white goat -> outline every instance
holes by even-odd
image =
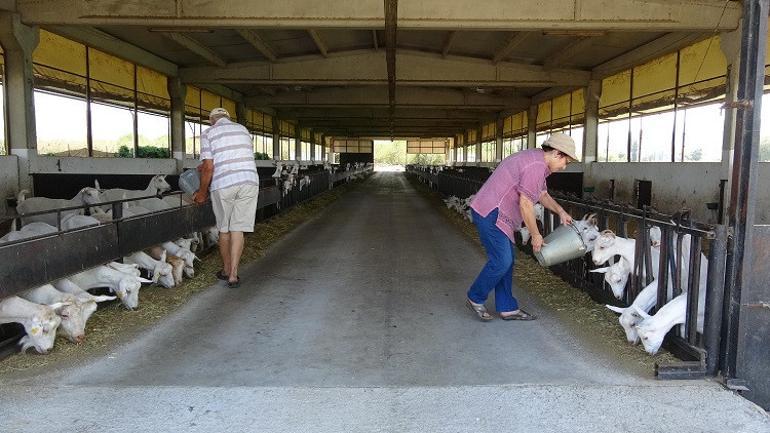
[[[61,224],[62,230],[69,230],[82,227],[93,226],[98,225],[101,223],[99,219],[91,216],[74,214],[70,214],[62,218]]]
[[[310,185],[311,181],[311,178],[307,175],[306,175],[302,177],[299,182],[299,189],[301,192],[303,188]]]
[[[587,248],[587,252],[593,251],[596,239],[599,237],[600,233],[598,229],[598,219],[595,213],[584,214],[582,219],[573,221],[574,226],[578,229],[582,239]]]
[[[57,231],[56,227],[50,225],[42,222],[34,222],[23,226],[20,230],[12,231],[0,238],[0,243],[6,242],[10,242],[58,232]]]
[[[629,307],[624,308],[607,305],[605,306],[610,310],[620,314],[619,321],[620,325],[624,329],[628,342],[632,344],[638,344],[639,340],[639,335],[635,326],[644,319],[639,313],[641,311],[648,312],[656,305],[657,301],[658,281],[654,279],[650,284],[645,287],[637,296]]]
[[[283,170],[283,166],[282,163],[276,161],[275,166],[276,166],[276,170],[275,171],[272,175],[272,178],[280,178],[282,174]]]
[[[164,242],[161,246],[170,254],[178,257],[183,259],[185,263],[184,273],[188,278],[192,278],[194,275],[194,260],[200,260],[193,252],[186,248],[183,248],[176,244],[172,242]]]
[[[141,288],[141,283],[152,283],[152,281],[133,275],[124,273],[107,266],[99,266],[74,275],[68,278],[78,286],[87,290],[99,287],[107,287],[118,297],[127,309],[132,310],[138,306],[138,295]]]
[[[61,303],[63,306],[55,311],[61,319],[60,330],[63,336],[73,343],[80,344],[85,340],[85,328],[86,322],[91,315],[97,308],[96,302],[92,301],[80,302],[76,296],[71,294],[62,292],[56,289],[50,283],[42,286],[24,291],[19,294],[20,297],[34,303],[46,305]]]
[[[119,200],[124,199],[130,199],[158,195],[159,192],[164,192],[170,190],[171,186],[165,181],[165,175],[155,175],[150,181],[147,187],[143,190],[130,190],[119,188],[108,189],[101,191],[100,198],[102,202]],[[101,189],[97,180],[95,180],[95,185],[96,189]]]
[[[632,270],[631,264],[622,256],[617,262],[602,268],[590,270],[593,273],[604,273],[604,281],[609,284],[613,294],[617,299],[622,299],[628,279]]]
[[[42,305],[25,300],[17,296],[11,296],[0,301],[0,324],[9,323],[20,323],[24,327],[26,334],[19,342],[23,354],[28,348],[32,347],[39,353],[46,354],[53,346],[57,330],[62,320],[55,312],[64,306],[61,302],[50,305]]]
[[[99,193],[97,189],[87,187],[80,190],[76,196],[69,200],[63,199],[56,199],[41,197],[36,197],[26,198],[27,190],[23,190],[18,193],[16,211],[22,217],[24,223],[35,222],[43,222],[53,226],[57,226],[57,217],[56,213],[51,213],[27,217],[23,215],[38,212],[52,210],[69,207],[80,206],[99,202]],[[83,209],[63,212],[62,216],[70,213],[83,214]]]
[[[174,279],[172,266],[166,261],[167,257],[165,249],[158,260],[155,259],[149,255],[141,251],[133,253],[129,256],[123,258],[125,262],[135,264],[141,268],[149,271],[152,278],[152,282],[162,285],[164,287],[169,288],[174,287],[176,283]]]
[[[98,303],[115,300],[117,296],[101,295],[93,295],[82,288],[67,278],[64,278],[53,282],[53,285],[56,289],[64,293],[68,293],[74,295],[79,303],[85,303],[91,301],[95,303]]]
[[[647,352],[653,355],[657,353],[665,336],[672,327],[679,324],[683,325],[686,321],[687,292],[684,292],[667,303],[653,316],[647,314],[649,310],[636,309],[635,314],[640,319],[635,326],[638,334]],[[708,259],[701,253],[701,264],[699,278],[698,301],[696,328],[697,332],[703,332],[705,308],[705,299],[708,270]],[[684,328],[681,333],[684,334]]]
[[[169,209],[174,207],[178,207],[180,202],[178,197],[171,197],[176,204],[172,205],[164,199],[153,197],[151,198],[145,199],[132,202],[130,206],[134,207],[138,206],[149,211],[155,212]]]

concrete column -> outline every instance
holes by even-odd
[[[481,138],[482,130],[482,126],[480,122],[476,130],[476,142],[475,146],[476,164],[478,165],[480,162],[482,158],[482,148],[481,144],[482,140]]]
[[[314,130],[311,129],[310,133],[312,139],[310,149],[310,160],[314,161],[316,156],[315,154],[316,150],[315,149],[316,145],[315,140],[315,134]]]
[[[528,149],[532,149],[537,147],[536,140],[537,112],[538,113],[537,105],[535,104],[529,107],[528,116],[528,124],[527,147]]]
[[[246,106],[243,102],[239,101],[236,101],[236,111],[235,115],[237,119],[232,119],[243,125],[247,124],[246,123],[247,117],[247,110]]]
[[[469,136],[468,131],[466,128],[463,132],[464,140],[463,139],[464,144],[462,152],[463,152],[463,161],[465,165],[468,161],[468,157],[469,151],[468,153],[469,143]]]
[[[496,136],[495,161],[498,162],[502,161],[503,157],[503,137],[504,121],[504,117],[498,115],[496,122]]]
[[[30,176],[30,164],[37,154],[35,111],[34,105],[33,82],[32,54],[39,41],[39,29],[21,24],[19,15],[8,12],[0,12],[0,41],[5,51],[5,81],[7,120],[7,126],[10,154],[18,157],[19,163],[19,189],[30,189],[32,184]]]
[[[583,89],[585,105],[585,119],[583,139],[583,164],[588,165],[597,160],[598,129],[599,109],[599,102],[601,94],[601,80],[591,80],[588,86]]]
[[[277,160],[281,160],[281,156],[280,133],[280,119],[276,116],[272,116],[273,130],[273,159]]]
[[[727,61],[727,78],[725,102],[723,136],[722,159],[720,173],[720,178],[728,181],[724,189],[724,198],[722,215],[726,215],[729,207],[731,189],[729,183],[732,178],[732,174],[736,128],[737,109],[729,105],[737,100],[739,73],[740,51],[742,24],[737,30],[720,34],[720,47],[724,54]]]
[[[186,86],[179,78],[173,77],[169,77],[168,82],[168,89],[171,100],[171,143],[172,155],[177,163],[177,172],[182,173],[185,157],[185,108]]]
[[[297,161],[301,160],[301,152],[302,144],[301,146],[302,136],[302,130],[301,125],[298,121],[295,127],[295,158]]]

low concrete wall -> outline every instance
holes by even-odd
[[[719,202],[719,185],[722,167],[721,163],[605,163],[596,162],[586,166],[584,174],[585,187],[595,187],[594,195],[599,198],[610,198],[610,181],[614,179],[615,193],[614,200],[621,203],[635,203],[634,190],[635,180],[652,181],[652,206],[663,212],[672,213],[684,208],[691,209],[694,219],[706,222],[716,222],[717,212],[706,209],[706,202]]]
[[[177,161],[173,159],[114,158],[55,157],[54,157],[38,156],[31,160],[30,173],[45,173],[110,174],[142,174],[146,175],[163,174],[177,174]]]
[[[674,212],[684,207],[691,209],[695,219],[706,222],[716,222],[718,211],[707,209],[706,203],[719,201],[719,187],[722,176],[722,163],[602,163],[596,162],[585,166],[584,175],[584,187],[595,187],[594,197],[609,198],[610,180],[615,179],[615,201],[634,203],[634,181],[638,179],[652,181],[652,205],[662,212]],[[762,187],[764,180],[770,179],[770,163],[760,163],[759,174],[756,222],[760,224],[770,223],[770,189]]]
[[[15,156],[0,156],[0,215],[6,215],[8,212],[6,201],[6,197],[14,196],[18,191],[19,182],[18,179],[18,158]]]

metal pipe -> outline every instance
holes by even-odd
[[[740,65],[736,106],[737,112],[729,213],[729,225],[732,229],[733,241],[730,247],[730,260],[727,266],[727,275],[726,279],[728,298],[727,332],[725,350],[725,363],[723,373],[726,380],[737,378],[738,329],[742,288],[750,284],[753,255],[752,234],[755,216],[759,135],[765,67],[765,60],[768,11],[768,0],[744,0],[742,24]]]
[[[699,291],[706,289],[699,287],[699,280],[701,264],[701,239],[697,237],[693,237],[691,242],[690,255],[689,259],[690,263],[688,272],[689,276],[687,298],[686,320],[685,324],[686,330],[684,337],[690,344],[695,345],[697,341],[697,321],[699,305]]]
[[[708,276],[706,286],[706,299],[703,341],[706,352],[706,374],[710,376],[716,376],[719,368],[721,336],[724,296],[724,282],[725,261],[727,250],[727,226],[720,225],[715,228],[716,238],[710,242],[709,251]]]

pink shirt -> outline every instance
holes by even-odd
[[[471,203],[471,208],[484,218],[497,207],[498,215],[496,226],[513,241],[513,233],[520,229],[523,219],[520,209],[519,198],[522,193],[534,203],[538,202],[543,193],[547,192],[546,177],[551,173],[544,159],[544,152],[540,149],[529,149],[514,154],[504,159],[497,167],[475,196]]]

